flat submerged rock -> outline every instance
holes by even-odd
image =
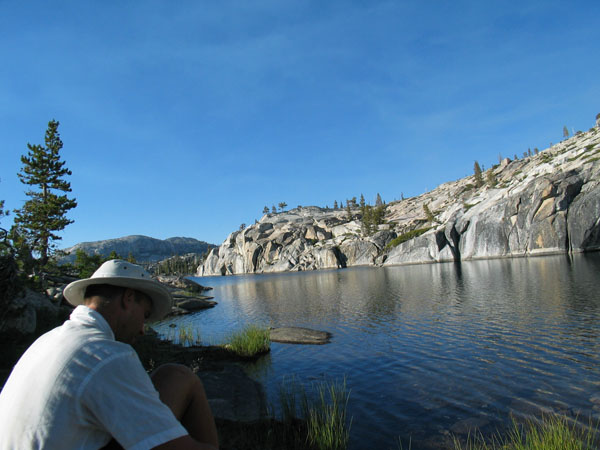
[[[278,328],[274,328],[270,330],[270,337],[271,341],[280,343],[301,344],[305,344],[320,345],[329,343],[332,336],[332,334],[328,332],[298,327],[282,327]]]

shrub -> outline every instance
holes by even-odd
[[[387,249],[391,249],[397,246],[402,243],[419,236],[423,234],[431,229],[431,227],[427,227],[425,228],[415,229],[400,235],[391,241],[386,247]]]

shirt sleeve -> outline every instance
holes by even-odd
[[[82,393],[81,402],[81,413],[84,418],[105,431],[118,441],[125,449],[137,450],[148,449],[188,434],[186,430],[176,418],[168,406],[161,402],[158,394],[135,352],[131,351],[116,355],[100,367],[90,378]]]

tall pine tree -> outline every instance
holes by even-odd
[[[480,187],[484,185],[483,184],[482,170],[478,162],[476,160],[474,163],[474,178],[476,187]]]
[[[33,187],[25,193],[29,198],[20,210],[16,210],[15,224],[20,230],[31,249],[39,254],[39,262],[42,267],[47,263],[53,247],[52,242],[62,238],[55,233],[62,230],[73,221],[66,217],[67,212],[77,206],[76,200],[67,198],[66,192],[71,192],[70,183],[65,180],[66,176],[71,175],[71,171],[65,167],[65,162],[61,161],[59,153],[63,145],[58,132],[59,121],[50,120],[45,136],[45,146],[27,144],[29,151],[27,156],[20,156],[23,166],[18,174],[21,183]]]

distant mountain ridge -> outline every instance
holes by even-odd
[[[189,237],[174,237],[163,240],[141,235],[133,235],[112,239],[79,243],[72,247],[63,250],[67,255],[59,260],[63,263],[72,263],[75,259],[76,251],[80,249],[90,255],[99,254],[106,257],[113,251],[125,258],[130,254],[139,262],[153,262],[160,261],[175,255],[183,255],[191,253],[202,254],[215,247],[215,245]]]

